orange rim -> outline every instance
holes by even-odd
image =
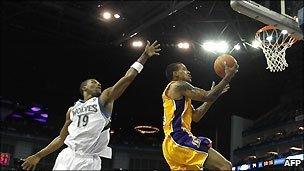
[[[273,25],[268,25],[266,26],[265,26],[261,28],[256,32],[256,36],[262,32],[270,30],[274,30],[278,28],[277,27]],[[293,34],[290,34],[288,35],[294,39],[292,42],[294,43],[300,40],[300,39]]]

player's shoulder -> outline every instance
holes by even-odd
[[[70,106],[67,111],[70,112],[73,110],[73,106]]]
[[[185,89],[186,87],[193,86],[191,84],[186,81],[175,81],[174,84],[173,82],[171,86],[170,86],[172,89],[181,90]]]

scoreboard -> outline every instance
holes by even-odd
[[[293,155],[281,158],[269,160],[260,161],[253,163],[248,163],[233,167],[232,170],[236,171],[243,170],[249,170],[262,168],[267,167],[275,166],[290,167],[298,167],[303,165],[303,158],[304,154],[300,154],[296,155]]]

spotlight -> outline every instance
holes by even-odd
[[[132,44],[133,47],[142,47],[143,44],[142,41],[133,41]]]
[[[207,51],[209,51],[214,52],[216,49],[216,44],[213,42],[205,42],[207,43],[203,43],[202,48],[206,50]]]
[[[185,42],[180,42],[179,44],[178,42],[178,46],[177,44],[178,48],[183,49],[188,49],[189,47],[189,43]]]
[[[31,107],[31,110],[35,112],[37,112],[41,110],[41,108],[34,106],[35,107]]]
[[[281,33],[283,34],[287,34],[289,32],[286,30],[282,30]]]
[[[241,46],[238,44],[237,43],[234,47],[234,49],[239,50],[240,50]]]
[[[252,43],[252,47],[257,48],[260,46],[260,42],[256,41],[258,40],[253,40]]]
[[[120,15],[118,14],[114,14],[114,18],[116,18],[116,19],[120,18]]]
[[[219,42],[217,46],[217,51],[223,53],[227,52],[228,48],[228,44],[224,41],[220,42]]]
[[[104,12],[102,16],[103,16],[104,19],[109,20],[111,17],[111,13],[107,12]]]

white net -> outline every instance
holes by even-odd
[[[284,71],[287,66],[288,68],[288,64],[285,58],[286,53],[285,53],[287,48],[291,47],[297,40],[297,39],[290,34],[285,30],[282,31],[277,29],[273,26],[266,26],[257,31],[255,38],[266,57],[268,67],[265,69],[268,69],[272,72]]]

